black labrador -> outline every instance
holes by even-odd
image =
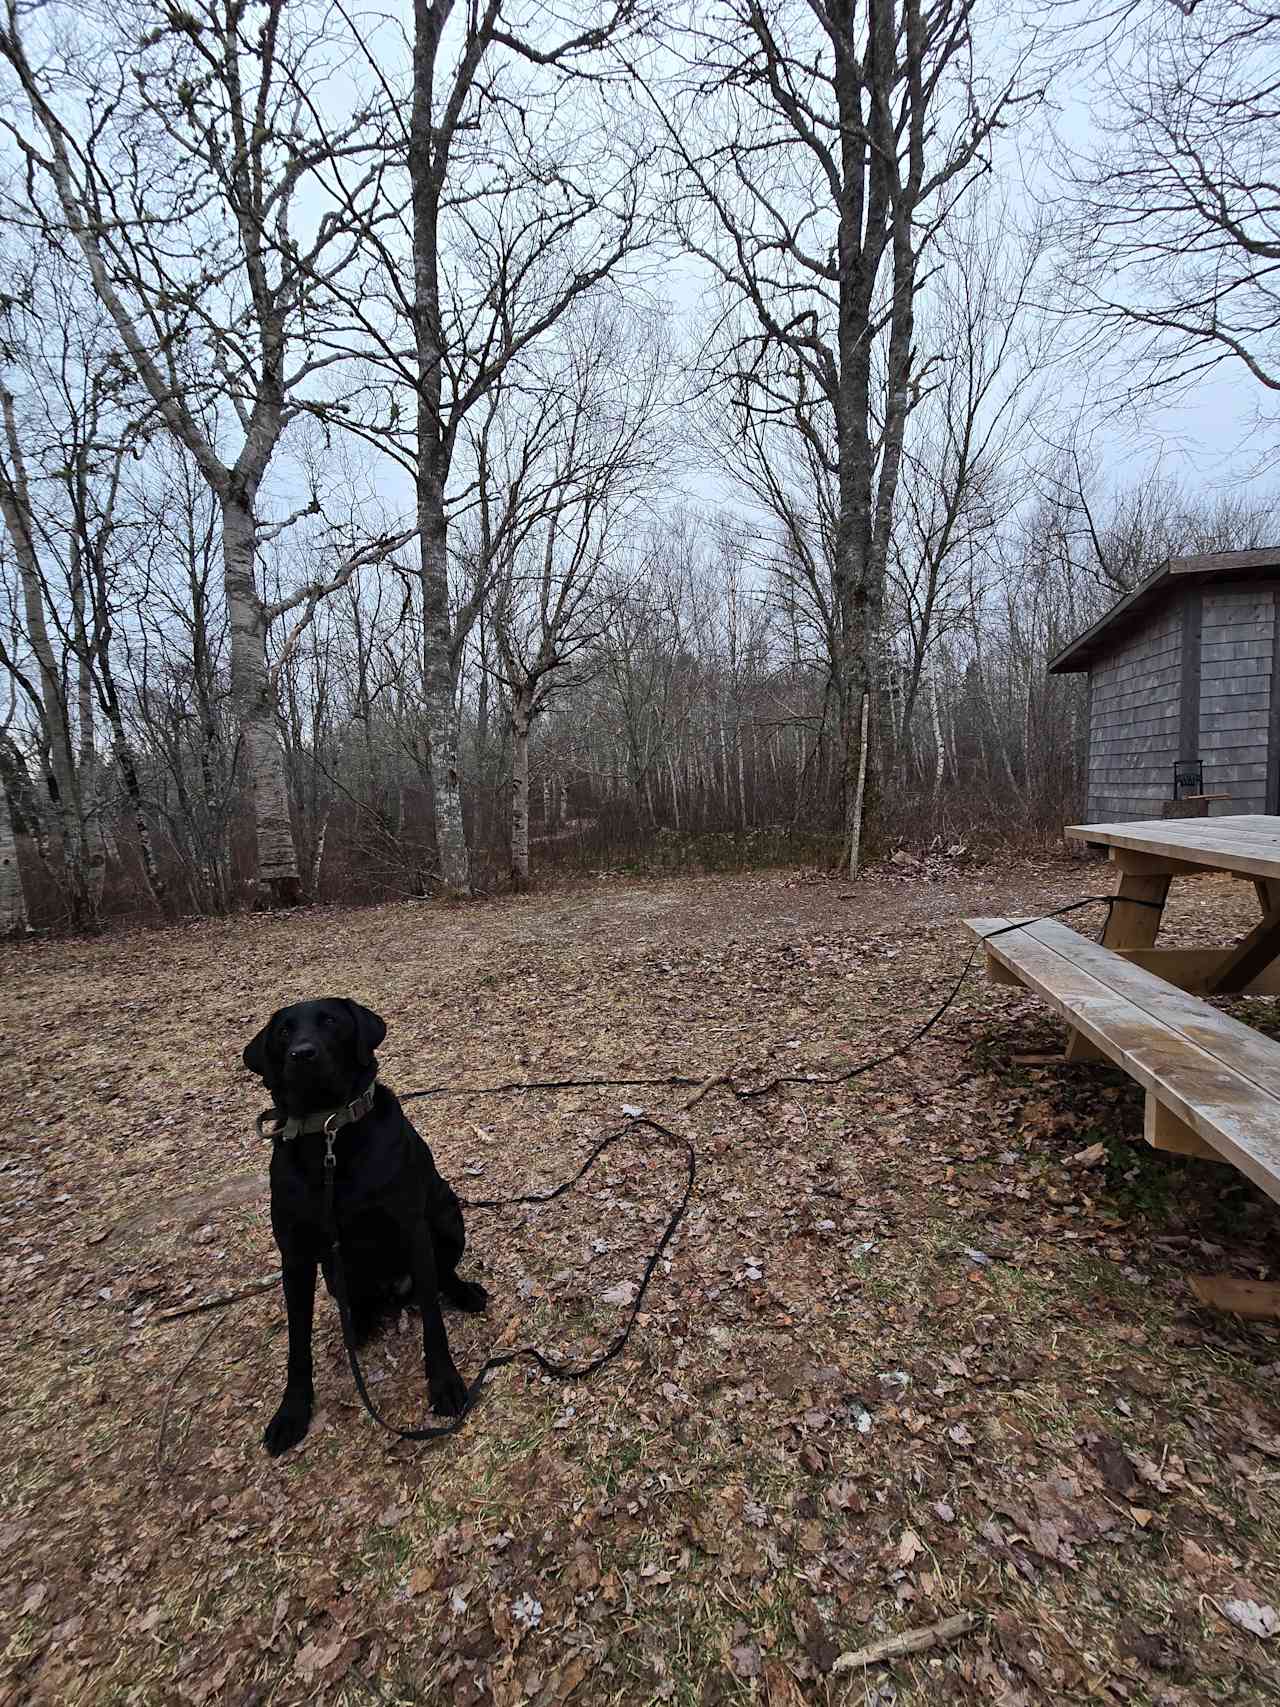
[[[312,1329],[317,1267],[322,1270],[331,1295],[335,1290],[332,1253],[325,1233],[324,1180],[327,1125],[335,1157],[334,1210],[356,1340],[366,1339],[390,1312],[411,1298],[421,1312],[424,1356],[431,1406],[438,1412],[456,1416],[465,1404],[466,1387],[451,1358],[440,1306],[441,1296],[469,1313],[485,1309],[485,1288],[457,1276],[466,1239],[460,1203],[392,1092],[378,1083],[375,1050],[387,1035],[379,1015],[348,999],[328,998],[295,1004],[277,1011],[244,1050],[244,1065],[264,1080],[274,1104],[270,1176],[272,1229],[280,1251],[288,1327],[287,1381],[282,1401],[262,1438],[268,1454],[278,1456],[303,1440],[313,1413]]]

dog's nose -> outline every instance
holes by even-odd
[[[318,1052],[315,1045],[307,1042],[301,1042],[291,1046],[288,1051],[288,1058],[293,1061],[306,1062],[314,1061],[317,1057]]]

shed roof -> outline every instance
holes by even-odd
[[[1068,673],[1088,670],[1098,657],[1111,649],[1125,633],[1174,590],[1178,582],[1280,578],[1280,546],[1246,550],[1224,551],[1169,559],[1123,598],[1049,662],[1048,673]]]

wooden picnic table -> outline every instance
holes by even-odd
[[[1058,919],[979,918],[965,921],[984,944],[988,973],[996,982],[1020,986],[1044,999],[1068,1024],[1066,1060],[1110,1060],[1145,1088],[1144,1139],[1155,1148],[1232,1164],[1280,1203],[1280,1044],[1202,999],[1219,994],[1280,994],[1280,816],[1240,815],[1221,818],[1070,826],[1067,836],[1107,848],[1120,879],[1101,943],[1093,942]],[[1239,942],[1205,949],[1155,946],[1171,882],[1225,871],[1254,884],[1263,917]],[[1246,1314],[1280,1319],[1280,1283],[1219,1275],[1191,1277],[1202,1301]]]
[[[1068,826],[1066,837],[1106,847],[1120,875],[1115,901],[1102,942],[1180,988],[1200,994],[1280,994],[1280,816],[1249,814],[1200,819]],[[1205,950],[1154,948],[1170,886],[1174,878],[1200,877],[1222,871],[1253,882],[1263,918],[1238,944]]]

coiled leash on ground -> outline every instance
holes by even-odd
[[[413,1429],[400,1428],[381,1415],[370,1396],[357,1355],[350,1317],[345,1271],[334,1209],[335,1160],[332,1135],[327,1135],[324,1169],[324,1228],[333,1256],[334,1285],[346,1353],[357,1391],[368,1413],[379,1425],[402,1440],[418,1442],[455,1435],[470,1414],[489,1372],[521,1360],[533,1361],[546,1374],[563,1382],[587,1379],[615,1357],[627,1344],[658,1262],[669,1245],[687,1209],[696,1179],[696,1155],[692,1143],[648,1116],[632,1116],[623,1127],[599,1140],[574,1176],[548,1191],[502,1199],[460,1200],[465,1209],[490,1209],[554,1201],[577,1185],[611,1147],[643,1127],[684,1148],[686,1157],[686,1181],[683,1196],[672,1212],[658,1242],[647,1261],[625,1323],[605,1349],[583,1364],[558,1363],[532,1345],[490,1355],[468,1387],[462,1411],[448,1423]]]
[[[554,1201],[580,1182],[609,1148],[641,1127],[685,1148],[687,1176],[684,1193],[646,1264],[627,1321],[606,1349],[582,1365],[559,1364],[535,1347],[526,1346],[489,1356],[468,1388],[463,1410],[447,1424],[414,1429],[401,1429],[382,1416],[370,1397],[358,1359],[351,1326],[344,1269],[333,1204],[335,1166],[332,1139],[326,1144],[324,1205],[325,1229],[334,1257],[334,1278],[345,1349],[359,1396],[372,1419],[402,1440],[418,1441],[449,1437],[459,1430],[470,1413],[490,1371],[520,1360],[532,1361],[552,1378],[568,1381],[586,1379],[612,1360],[628,1342],[654,1272],[687,1210],[696,1177],[696,1155],[692,1143],[648,1116],[631,1116],[624,1127],[598,1141],[575,1175],[549,1191],[496,1199],[460,1201],[466,1209],[492,1209]],[[1107,905],[1109,922],[1117,895],[1089,896],[1032,919],[1017,921],[977,938],[955,982],[941,1004],[910,1035],[889,1050],[836,1075],[781,1074],[760,1087],[738,1087],[729,1078],[702,1080],[679,1076],[614,1079],[601,1077],[508,1083],[485,1087],[433,1087],[398,1095],[401,1102],[441,1095],[489,1095],[522,1091],[653,1086],[680,1088],[724,1083],[739,1101],[755,1101],[788,1084],[831,1086],[844,1083],[898,1057],[924,1038],[953,1004],[980,948],[996,936],[1097,905]],[[1129,904],[1159,906],[1154,901]]]

